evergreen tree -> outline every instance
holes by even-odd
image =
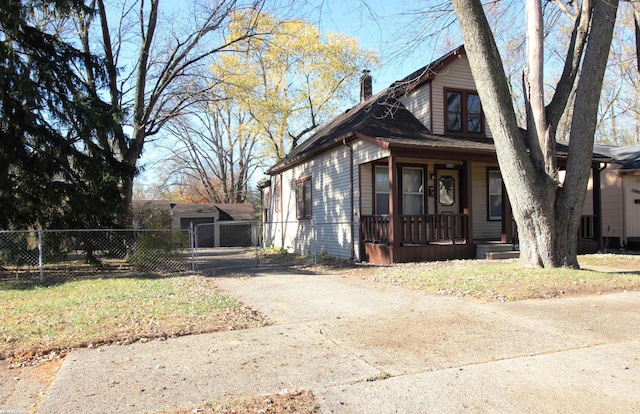
[[[110,106],[105,105],[78,75],[78,69],[91,65],[100,76],[95,82],[103,81],[99,61],[64,42],[54,33],[49,33],[37,24],[37,18],[50,14],[63,15],[80,11],[90,13],[79,0],[5,0],[0,8],[0,203],[0,228],[85,228],[111,226],[122,209],[121,181],[124,172],[121,162],[110,152],[94,144],[95,135],[108,135],[116,122]]]

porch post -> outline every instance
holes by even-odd
[[[473,220],[472,205],[473,193],[472,189],[473,185],[472,176],[472,161],[464,161],[463,164],[464,190],[464,199],[463,212],[467,217],[468,222],[467,227],[467,238],[466,242],[468,247],[468,253],[471,257],[475,257],[475,247],[473,231]]]
[[[592,193],[593,199],[594,231],[594,236],[596,239],[598,250],[602,250],[603,246],[602,239],[602,228],[601,189],[601,172],[599,163],[592,163],[592,177],[593,189]]]
[[[397,167],[396,156],[390,155],[388,159],[389,181],[390,188],[389,197],[390,232],[390,238],[389,243],[391,248],[399,247],[401,238],[401,224],[400,220],[399,197],[398,191],[399,191],[398,183],[399,183]]]
[[[501,243],[513,243],[513,216],[509,198],[504,183],[502,186],[502,222],[501,224],[502,228]]]

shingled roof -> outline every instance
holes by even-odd
[[[133,200],[133,209],[148,208],[153,208],[167,211],[170,215],[174,215],[182,217],[188,217],[192,215],[210,214],[212,218],[217,213],[220,221],[231,220],[238,221],[255,220],[256,216],[253,205],[249,204],[229,203],[203,204],[191,203],[174,203],[163,200]]]
[[[367,138],[385,148],[403,147],[420,149],[459,150],[478,153],[495,153],[493,138],[485,137],[435,135],[423,124],[400,102],[399,98],[408,92],[431,80],[444,68],[464,53],[464,47],[460,46],[427,65],[417,70],[338,116],[317,130],[311,137],[295,148],[283,159],[270,168],[266,173],[272,175],[279,173],[333,147],[340,145],[353,138]],[[566,156],[568,148],[566,144],[558,143],[556,149],[558,156]],[[608,154],[601,152],[594,152],[594,159],[609,160]],[[527,141],[526,130],[521,130],[523,137]]]
[[[601,154],[605,154],[611,158],[611,162],[619,164],[619,170],[636,170],[640,169],[640,145],[635,145],[619,147],[600,145],[596,145],[593,151]]]

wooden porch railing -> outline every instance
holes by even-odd
[[[468,216],[463,214],[432,214],[428,215],[400,215],[401,237],[400,244],[425,244],[435,242],[449,241],[453,242],[458,241],[466,241],[468,237]],[[390,240],[390,216],[386,215],[361,216],[361,230],[363,241],[368,242],[388,243]]]
[[[596,221],[594,215],[582,215],[581,218],[580,224],[578,232],[578,239],[595,239],[596,237],[595,225]]]
[[[361,218],[360,225],[363,241],[377,243],[388,243],[390,239],[390,215],[374,215],[372,216],[362,216]]]
[[[400,215],[401,235],[400,244],[423,244],[446,241],[466,241],[468,237],[468,216],[463,214],[432,214],[428,215]],[[371,216],[362,216],[360,223],[361,232],[364,242],[385,243],[390,242],[390,215],[373,215]],[[594,215],[584,215],[581,219],[578,235],[578,239],[596,239],[595,229],[596,221]],[[514,238],[517,238],[517,227],[514,222]]]

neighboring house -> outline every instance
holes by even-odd
[[[361,79],[361,103],[332,120],[266,172],[272,177],[263,186],[263,215],[265,244],[298,252],[325,252],[334,256],[381,264],[385,263],[483,257],[485,252],[500,248],[512,249],[517,240],[497,161],[491,133],[485,121],[464,48],[460,47],[375,95],[371,95],[371,78],[366,70]],[[597,207],[584,217],[580,236],[582,248],[596,249],[598,238]],[[559,166],[566,160],[566,146],[558,144]],[[593,200],[599,200],[599,191],[594,191]],[[598,171],[599,162],[593,162],[594,171]]]
[[[133,200],[134,217],[137,211],[143,211],[158,214],[169,218],[169,228],[174,229],[193,229],[198,230],[197,247],[219,247],[248,246],[256,243],[254,236],[252,239],[252,226],[249,222],[257,220],[253,205],[247,204],[233,204],[229,203],[207,204],[175,203],[161,200]],[[138,223],[134,223],[134,227],[140,227]],[[231,224],[234,222],[242,222],[237,224]]]
[[[606,154],[611,158],[611,162],[604,165],[600,175],[601,178],[602,244],[603,249],[624,247],[629,249],[640,250],[640,145],[619,147],[596,146],[596,152]],[[584,208],[588,208],[587,202]]]

